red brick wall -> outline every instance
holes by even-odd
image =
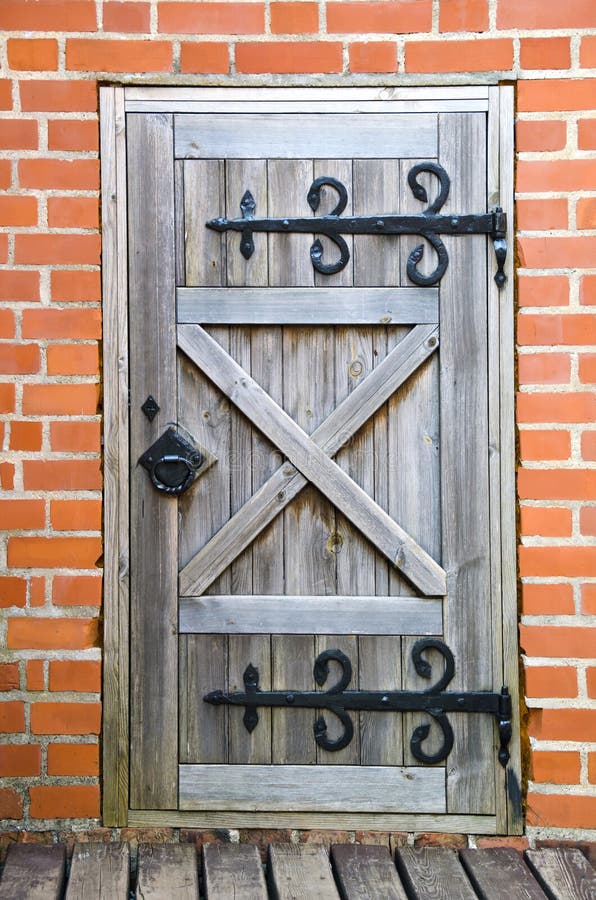
[[[579,833],[596,826],[596,396],[596,314],[596,5],[593,0],[391,0],[203,2],[161,0],[4,0],[0,5],[0,61],[0,321],[0,554],[0,604],[4,612],[0,642],[1,816],[7,826],[47,827],[55,819],[87,819],[99,816],[101,475],[98,346],[101,331],[98,200],[97,80],[199,84],[296,83],[363,84],[458,83],[518,79],[517,135],[520,472],[522,619],[521,636],[532,747],[527,823],[545,834]]]

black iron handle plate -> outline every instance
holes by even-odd
[[[169,427],[145,452],[138,460],[139,464],[148,472],[151,482],[155,489],[167,495],[178,496],[182,494],[190,488],[199,470],[205,461],[205,456],[195,447],[178,433],[174,427]]]

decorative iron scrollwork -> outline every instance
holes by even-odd
[[[347,689],[352,677],[352,667],[349,658],[339,649],[326,650],[317,657],[314,666],[314,679],[321,688],[329,677],[329,662],[334,661],[341,667],[340,679],[324,692],[283,690],[265,691],[260,690],[258,670],[250,663],[243,674],[245,692],[226,692],[219,690],[206,694],[203,699],[212,705],[244,706],[243,722],[248,731],[252,732],[259,722],[258,707],[327,709],[341,721],[343,732],[337,739],[328,737],[326,720],[322,714],[316,720],[313,727],[315,742],[325,750],[336,751],[346,747],[353,739],[354,727],[348,711],[425,712],[438,724],[442,734],[442,744],[436,752],[428,754],[422,745],[430,734],[430,724],[426,723],[416,726],[410,741],[411,752],[418,761],[429,765],[445,760],[453,748],[454,735],[446,713],[453,712],[482,713],[493,715],[498,725],[500,746],[498,756],[501,765],[505,767],[509,759],[508,745],[512,734],[511,700],[507,687],[503,687],[500,693],[486,691],[464,692],[448,692],[444,690],[455,675],[455,664],[452,652],[442,641],[434,638],[425,638],[416,642],[412,650],[412,661],[419,676],[431,680],[433,668],[423,654],[427,650],[435,650],[443,657],[444,669],[437,681],[424,691],[351,691]]]
[[[322,188],[327,185],[338,193],[338,202],[330,213],[315,219],[300,217],[272,218],[255,218],[256,203],[250,191],[245,191],[240,203],[242,217],[236,219],[216,218],[206,222],[206,227],[219,232],[237,231],[241,233],[240,251],[246,260],[254,253],[254,232],[323,234],[338,247],[340,254],[338,261],[327,263],[323,260],[324,250],[321,242],[317,237],[309,250],[314,269],[324,275],[334,274],[344,269],[350,258],[349,247],[342,235],[418,234],[430,243],[437,255],[437,266],[426,276],[418,269],[424,254],[424,244],[417,245],[409,255],[406,268],[409,279],[416,285],[429,286],[439,283],[449,264],[448,253],[439,235],[487,234],[493,241],[497,263],[496,283],[500,289],[506,281],[504,269],[507,250],[506,237],[507,219],[500,207],[489,213],[442,215],[438,214],[449,196],[450,180],[444,168],[437,163],[426,161],[414,165],[406,178],[415,198],[429,205],[422,213],[415,215],[382,214],[371,216],[349,216],[340,218],[348,203],[347,190],[341,182],[330,176],[322,176],[313,181],[307,193],[307,201],[314,213],[320,205]],[[417,178],[422,172],[435,175],[439,182],[439,192],[433,201],[429,203],[427,190]]]

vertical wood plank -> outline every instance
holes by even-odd
[[[345,635],[328,635],[318,636],[315,641],[315,656],[329,649],[337,649],[344,653],[350,661],[352,666],[352,678],[348,690],[358,690],[359,669],[358,636]],[[328,751],[317,745],[317,762],[322,765],[357,765],[360,761],[360,739],[359,716],[357,712],[351,711],[349,715],[353,723],[354,733],[352,740],[345,748],[335,751]],[[317,719],[321,716],[325,719],[328,740],[335,740],[343,735],[344,727],[338,718],[328,710],[317,710]],[[339,679],[341,675],[341,669],[336,662],[330,661],[329,668],[329,675],[325,684],[318,689],[322,691],[329,690]]]
[[[236,707],[229,710],[229,762],[240,764],[259,764],[271,762],[271,710],[267,708],[259,708],[258,712],[259,720],[258,727],[250,734],[242,722],[244,710]],[[229,645],[229,675],[228,682],[230,691],[245,691],[243,677],[244,672],[249,663],[259,670],[259,685],[262,690],[271,690],[271,650],[269,635],[230,635],[228,639]]]
[[[226,635],[214,634],[180,635],[180,762],[187,763],[217,764],[228,761],[228,719],[227,710],[203,702],[203,695],[214,690],[227,688],[228,678],[228,639]]]
[[[129,289],[131,388],[131,648],[131,688],[134,699],[131,723],[131,806],[170,810],[177,805],[178,710],[177,585],[177,502],[155,491],[144,469],[136,465],[138,458],[162,432],[168,422],[177,420],[175,293],[174,188],[172,116],[159,114],[128,116]],[[141,412],[140,407],[150,392],[161,408],[151,424]]]
[[[102,242],[104,437],[104,668],[103,692],[104,710],[102,733],[104,772],[102,810],[104,823],[111,826],[126,825],[129,804],[129,478],[128,394],[129,390],[128,351],[128,294],[126,236],[126,141],[123,88],[102,88],[100,92],[100,109],[102,165]]]
[[[186,280],[185,245],[186,247],[185,222],[184,183],[184,160],[176,159],[174,163],[175,191],[175,232],[176,254],[175,264],[176,270],[176,286],[185,286]]]
[[[307,194],[313,179],[313,163],[309,160],[289,160],[276,159],[268,161],[267,169],[268,177],[268,216],[273,217],[299,216],[306,217],[313,215],[307,200]],[[314,284],[314,272],[310,257],[310,247],[312,243],[312,236],[308,234],[267,234],[269,262],[269,286],[309,286]],[[263,240],[264,236],[260,235],[256,237]]]
[[[267,168],[265,160],[226,160],[225,171],[226,217],[231,218],[241,217],[240,203],[244,194],[248,189],[253,196],[256,204],[255,216],[262,217],[266,215],[267,205]],[[239,249],[242,234],[234,233],[225,234],[226,250],[226,285],[231,286],[266,286],[268,274],[267,243],[267,235],[257,235],[254,241],[254,252],[248,260],[244,258]]]
[[[353,161],[353,171],[354,215],[375,215],[398,211],[400,198],[400,171],[399,160],[358,159]],[[386,235],[382,237],[374,236],[355,236],[354,241],[354,284],[358,286],[400,285],[400,237],[395,235]]]
[[[445,242],[451,259],[440,289],[441,339],[441,421],[446,423],[441,436],[442,565],[448,574],[448,599],[445,618],[445,637],[455,656],[456,674],[450,689],[480,690],[493,689],[488,501],[487,304],[476,300],[486,296],[486,270],[485,237],[470,236]],[[455,715],[451,717],[456,741],[449,759],[448,812],[487,813],[494,811],[493,723],[487,716]],[[485,169],[473,160],[485,158],[485,116],[481,114],[453,114],[439,116],[441,163],[451,177],[451,192],[443,211],[447,214],[483,208],[486,202]],[[474,156],[461,153],[461,146],[476,148]]]
[[[342,215],[349,216],[353,210],[352,161],[347,159],[343,160],[314,160],[314,178],[329,176],[338,180],[344,185],[348,193],[348,203]],[[329,287],[336,286],[353,286],[353,237],[346,235],[344,237],[350,253],[350,260],[344,269],[337,273],[330,275],[314,272],[314,279],[317,286]],[[321,196],[319,208],[315,211],[315,217],[330,214],[337,204],[339,197],[337,191],[332,187],[324,185],[321,189]],[[323,246],[323,263],[329,264],[339,259],[339,248],[324,235],[316,235]]]
[[[222,285],[225,268],[225,242],[220,234],[205,227],[205,221],[223,214],[225,200],[223,163],[217,160],[185,160],[184,165],[184,189],[186,249],[186,286],[213,286]]]

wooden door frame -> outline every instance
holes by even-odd
[[[207,104],[229,110],[241,103],[245,112],[249,103],[262,111],[299,110],[316,100],[323,112],[326,105],[340,100],[357,110],[375,104],[375,111],[475,111],[488,113],[487,205],[501,205],[508,213],[507,287],[498,292],[493,280],[494,256],[489,257],[488,306],[489,442],[493,451],[490,457],[490,544],[501,552],[491,555],[491,591],[502,599],[494,604],[495,659],[512,694],[514,710],[519,709],[517,614],[514,397],[513,164],[514,94],[512,85],[470,87],[357,88],[222,88],[100,87],[102,234],[104,453],[104,624],[102,764],[103,776],[103,824],[109,826],[264,827],[304,827],[379,830],[425,830],[479,833],[521,833],[524,824],[518,811],[521,778],[519,726],[514,722],[507,790],[498,791],[496,816],[417,816],[411,815],[202,813],[129,811],[129,499],[128,495],[129,425],[126,128],[126,112],[173,112],[181,109],[198,111]]]

